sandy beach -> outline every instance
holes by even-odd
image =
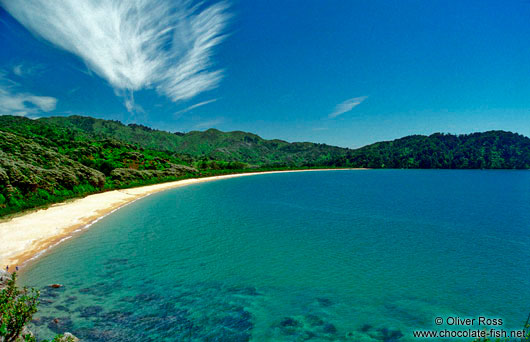
[[[53,205],[47,208],[34,211],[0,222],[0,266],[3,270],[8,264],[12,270],[16,265],[23,266],[26,262],[39,256],[52,247],[82,231],[101,218],[134,201],[154,193],[170,189],[198,183],[230,178],[257,175],[265,173],[324,171],[324,169],[318,170],[295,170],[245,173],[199,178],[195,178],[127,189],[110,191],[91,195],[81,198]],[[346,169],[328,169],[332,170],[348,170]]]

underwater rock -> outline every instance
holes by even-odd
[[[296,339],[296,341],[306,341],[314,339],[316,336],[317,338],[317,334],[311,331],[303,331]]]
[[[276,335],[275,340],[303,341],[339,341],[351,339],[346,336],[346,339],[337,335],[338,330],[334,324],[327,322],[321,317],[315,314],[308,314],[304,316],[284,317],[279,323],[274,326],[276,329],[275,334],[281,333],[281,335]]]
[[[77,297],[75,296],[68,296],[64,301],[65,304],[70,304],[74,303],[77,299]]]
[[[316,298],[317,303],[321,306],[324,307],[328,307],[333,305],[334,304],[330,299],[321,297],[320,298]]]
[[[406,322],[412,326],[426,326],[431,323],[425,318],[421,315],[419,310],[415,310],[413,306],[412,308],[409,303],[405,302],[390,302],[384,304],[385,309],[389,311],[390,315],[393,317],[400,317],[400,320]]]
[[[75,311],[81,312],[80,313],[80,317],[89,318],[98,316],[103,310],[104,309],[100,306],[93,305],[95,306],[89,306],[80,308]]]
[[[305,316],[305,320],[307,321],[310,326],[315,327],[324,325],[324,321],[318,316],[313,314],[310,314]]]
[[[126,323],[128,320],[133,314],[132,312],[123,311],[119,311],[115,310],[115,311],[106,312],[101,314],[100,317],[103,321],[108,322],[122,323]]]
[[[45,322],[50,320],[53,318],[47,317],[36,317],[32,319],[31,323],[37,326],[41,326],[41,325],[45,324]]]
[[[74,332],[83,342],[88,341],[108,342],[129,341],[131,340],[131,336],[120,336],[121,334],[119,332],[111,330],[96,328],[82,328],[75,331]],[[140,333],[136,333],[134,336],[140,335]],[[135,341],[139,341],[136,338]]]
[[[68,317],[58,317],[60,318],[55,318],[48,323],[47,327],[52,331],[55,333],[62,333],[69,330],[72,331],[73,325],[73,324],[72,320]]]
[[[66,312],[70,312],[70,309],[67,307],[63,305],[56,305],[54,308],[58,310]]]
[[[89,294],[100,297],[104,297],[114,292],[122,286],[123,285],[119,282],[102,282],[94,284],[90,287],[79,289],[79,293],[85,294]]]
[[[40,297],[43,298],[56,298],[60,295],[58,294],[64,290],[64,289],[59,288],[55,289],[48,286],[45,287],[40,290]]]
[[[54,301],[50,299],[48,299],[44,298],[40,300],[39,304],[42,306],[48,306],[54,303]]]
[[[365,324],[361,326],[359,330],[359,331],[367,333],[365,332],[367,332],[372,329],[372,326],[368,324]]]
[[[295,319],[290,317],[286,317],[280,321],[279,326],[282,333],[282,334],[287,335],[295,335],[297,332],[303,325],[302,323]]]
[[[209,283],[180,284],[170,289],[153,288],[151,283],[144,284],[141,291],[123,293],[123,297],[112,297],[113,302],[109,307],[109,311],[100,305],[78,306],[82,303],[101,304],[108,296],[107,290],[115,291],[113,279],[101,279],[99,283],[94,284],[62,293],[63,289],[53,289],[49,287],[45,291],[55,306],[51,309],[62,310],[73,317],[76,329],[71,329],[72,322],[60,317],[54,323],[53,316],[35,324],[47,326],[56,333],[70,331],[84,342],[136,342],[179,341],[250,341],[254,326],[254,316],[245,308],[252,307],[253,296],[258,294],[256,288],[249,286],[229,286],[216,282]],[[298,341],[314,339],[314,332],[304,330],[304,325],[308,326],[304,317],[288,317],[284,320],[280,319],[275,323],[276,333],[286,338],[294,338]],[[111,260],[117,267],[126,260]],[[320,328],[316,335],[323,335]],[[286,325],[282,328],[280,322]]]
[[[301,323],[298,321],[290,317],[286,317],[280,322],[280,326],[285,327],[296,327],[301,326]]]
[[[326,323],[323,327],[323,332],[327,334],[335,334],[337,331],[336,327],[332,324],[330,323]]]
[[[380,342],[381,340],[377,338],[372,337],[368,334],[357,331],[349,331],[345,336],[345,340],[347,341],[362,342]]]
[[[371,336],[380,340],[384,342],[396,342],[404,336],[401,331],[397,330],[391,330],[387,328],[379,328],[381,329],[377,329],[378,334],[376,335],[371,335]]]

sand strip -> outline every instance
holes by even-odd
[[[120,190],[116,190],[90,195],[86,197],[53,205],[48,208],[31,212],[0,223],[0,266],[3,270],[9,264],[11,272],[18,265],[23,266],[26,262],[39,256],[52,247],[69,238],[74,234],[85,229],[103,217],[132,202],[148,195],[165,190],[188,185],[222,179],[270,173],[299,172],[308,171],[322,171],[327,169],[312,170],[297,170],[244,173],[200,178],[196,178]],[[328,169],[331,170],[351,170],[353,169]]]

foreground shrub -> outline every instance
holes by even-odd
[[[6,286],[0,293],[0,341],[10,342],[14,342],[22,333],[25,325],[30,322],[33,316],[37,311],[39,292],[34,289],[29,289],[25,286],[21,291],[16,285],[16,273],[13,273]],[[29,334],[23,337],[25,341],[31,341],[33,337]]]
[[[35,337],[23,327],[32,320],[33,315],[37,312],[38,300],[40,294],[38,290],[25,288],[19,289],[16,284],[17,273],[13,273],[7,282],[5,287],[0,292],[0,342],[16,342],[20,341],[27,342],[36,342]],[[76,339],[70,334],[64,335],[57,335],[51,342],[74,342]],[[47,339],[41,342],[48,342]]]

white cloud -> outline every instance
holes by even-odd
[[[32,94],[22,93],[14,93],[9,88],[5,88],[0,85],[0,115],[10,115],[23,116],[45,112],[50,112],[56,108],[57,98],[46,96],[37,96]]]
[[[219,99],[210,99],[190,106],[186,108],[175,113],[176,116],[178,116],[182,114],[190,111],[196,108],[212,103],[217,101]]]
[[[0,0],[0,4],[12,15],[31,31],[58,46],[80,57],[90,69],[110,83],[116,90],[118,94],[125,94],[126,105],[130,110],[133,105],[132,91],[151,88],[168,97],[174,102],[189,99],[202,92],[215,88],[222,77],[222,71],[211,70],[213,50],[224,38],[223,32],[228,21],[227,4],[222,2],[206,7],[199,5],[192,6],[189,1],[183,0],[44,0],[26,0],[22,1]]]
[[[43,111],[48,112],[54,110],[56,107],[57,99],[53,97],[46,96],[24,95],[22,95],[27,97],[24,98],[24,102],[28,102],[33,104]]]
[[[12,80],[7,77],[7,73],[5,70],[1,69],[0,70],[0,88],[2,87],[6,88],[7,87],[16,87],[21,85],[19,83]]]
[[[33,119],[36,114],[53,111],[56,107],[57,99],[49,96],[39,96],[25,92],[18,91],[21,85],[7,77],[7,72],[0,68],[0,115],[11,115],[22,116],[31,115]],[[21,75],[27,74],[22,68],[22,64],[20,64]],[[15,66],[12,71],[16,74],[17,72],[17,66]]]
[[[328,115],[329,118],[334,118],[340,115],[350,111],[355,107],[362,103],[365,99],[366,100],[367,96],[362,96],[360,97],[352,98],[345,101],[341,103],[336,106],[333,112]]]
[[[45,67],[39,64],[30,64],[32,65],[23,62],[13,66],[12,70],[13,74],[20,77],[33,76],[38,73],[42,72],[44,68]]]
[[[23,75],[22,66],[21,64],[17,65],[13,68],[13,73],[17,75],[17,76],[21,76]]]

